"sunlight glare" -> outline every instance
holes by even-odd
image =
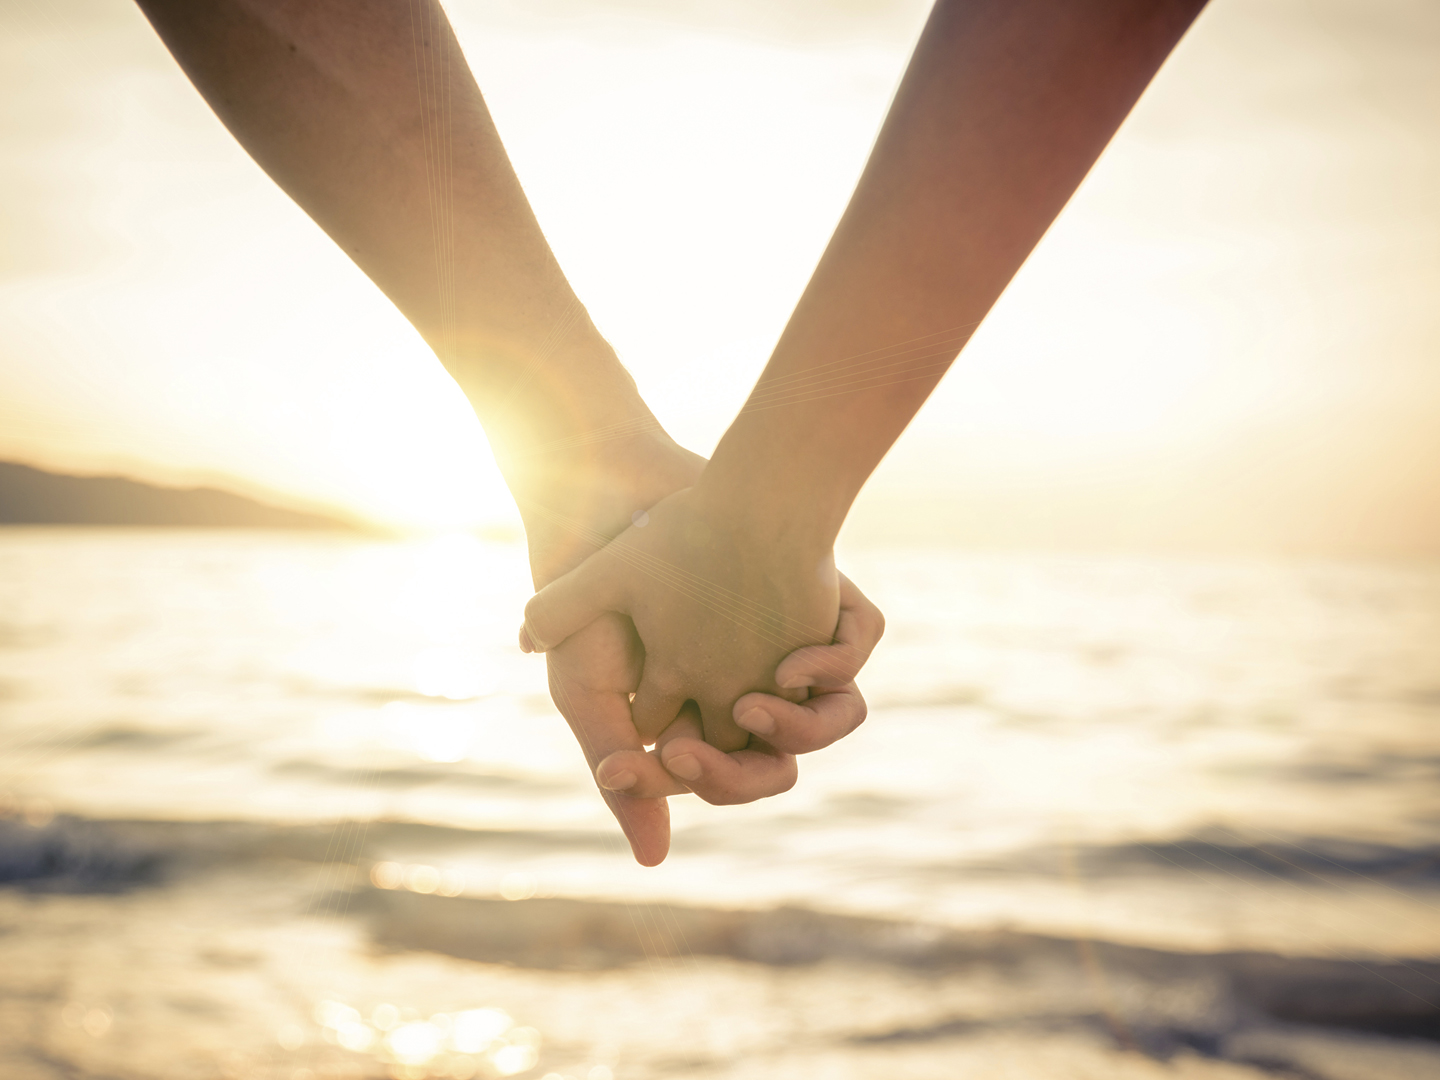
[[[439,1027],[427,1020],[400,1025],[385,1037],[386,1046],[401,1063],[409,1065],[423,1065],[436,1055],[442,1045],[443,1033]]]
[[[470,751],[476,736],[475,716],[471,709],[417,705],[407,702],[390,702],[381,708],[382,725],[387,742],[395,748],[411,750],[423,760],[436,763],[453,763],[464,759]]]
[[[502,1010],[494,1008],[482,1008],[463,1011],[455,1016],[450,1038],[452,1049],[464,1053],[480,1053],[485,1051],[513,1025],[511,1017]]]
[[[503,1047],[493,1053],[492,1059],[497,1070],[504,1076],[514,1075],[533,1068],[539,1057],[538,1048],[532,1045],[512,1044]]]
[[[414,657],[413,666],[416,689],[425,696],[461,701],[476,698],[492,690],[495,682],[484,671],[475,650],[448,646],[437,646],[425,650]]]
[[[370,1027],[358,1020],[345,1023],[336,1029],[337,1042],[344,1048],[356,1052],[362,1052],[368,1049],[375,1039],[375,1033]]]

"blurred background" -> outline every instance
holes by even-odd
[[[674,799],[675,853],[657,870],[634,867],[545,688],[543,662],[513,649],[513,629],[530,586],[518,518],[465,400],[397,311],[233,143],[133,6],[116,0],[0,0],[0,644],[0,1062],[7,1077],[872,1077],[1420,1077],[1440,1074],[1440,239],[1440,8],[1427,0],[1215,0],[856,504],[839,561],[886,612],[890,630],[863,678],[872,718],[845,742],[805,760],[794,792],[742,809]],[[455,0],[445,5],[546,233],[579,294],[672,435],[707,454],[749,391],[846,202],[929,6],[921,0]]]

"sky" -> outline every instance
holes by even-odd
[[[857,503],[845,538],[860,542],[1351,556],[1440,557],[1440,105],[1440,6],[1428,0],[1214,0]],[[421,528],[513,524],[517,518],[468,405],[401,315],[233,143],[133,6],[118,0],[0,0],[0,457],[76,472],[120,472],[165,483],[216,482],[291,505],[328,507],[387,524]],[[756,378],[851,192],[929,5],[910,1],[455,0],[446,7],[546,234],[577,291],[666,426],[684,445],[708,453]]]

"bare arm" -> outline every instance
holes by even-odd
[[[663,731],[686,699],[698,701],[706,739],[723,747],[745,744],[731,706],[747,690],[778,691],[769,676],[779,655],[823,640],[835,609],[835,581],[827,558],[853,499],[1081,181],[1202,6],[1205,0],[939,0],[928,21],[859,185],[764,373],[696,485],[653,508],[646,530],[629,530],[583,566],[540,592],[529,604],[521,643],[544,649],[608,608],[630,613],[648,649],[633,713],[643,735]]]
[[[571,440],[577,432],[650,417],[631,380],[590,321],[550,251],[444,13],[430,0],[142,0],[139,5],[203,96],[245,149],[369,276],[420,332],[468,396],[481,417],[525,513],[531,446]]]
[[[816,550],[828,549],[859,489],[913,416],[1077,187],[1201,8],[1205,0],[940,0],[932,12],[852,200],[760,380],[718,449],[702,483],[735,507],[749,507],[756,530],[795,529]]]

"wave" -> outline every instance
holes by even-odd
[[[852,979],[868,967],[898,969],[919,980],[989,972],[1009,982],[1039,981],[1088,987],[1066,1021],[1101,1022],[1092,1015],[1097,996],[1124,999],[1127,1029],[1138,1043],[1203,1049],[1206,1040],[1248,1018],[1440,1040],[1440,964],[1433,960],[1298,957],[1253,951],[1199,953],[1005,930],[963,930],[897,919],[849,915],[796,906],[742,910],[660,903],[554,898],[507,900],[366,887],[333,895],[337,903],[320,906],[363,919],[376,945],[394,950],[435,952],[473,961],[537,969],[603,970],[652,961],[708,957],[775,968],[840,964]],[[0,884],[41,892],[109,892],[162,886],[179,875],[254,862],[262,875],[279,874],[275,862],[327,864],[335,853],[337,830],[355,823],[282,826],[248,822],[97,821],[62,815],[40,825],[0,818]],[[480,831],[382,820],[349,835],[350,862],[364,870],[385,853],[400,850],[487,852],[610,850],[606,834]],[[1325,847],[1301,845],[1286,858],[1306,855],[1350,871],[1413,865],[1418,852],[1333,841]],[[1112,868],[1160,846],[1136,845],[1092,849],[1083,855]],[[947,1019],[934,1030],[897,1030],[866,1037],[915,1040],[948,1037]],[[1169,1020],[1144,1019],[1164,1000]],[[1251,849],[1237,845],[1227,850],[1236,859],[1252,857]],[[1184,1023],[1172,1013],[1186,1000]],[[1174,846],[1191,851],[1199,841]]]
[[[483,771],[475,767],[444,763],[398,766],[383,769],[335,766],[307,759],[291,759],[270,764],[267,769],[272,775],[304,779],[311,782],[353,787],[409,789],[432,785],[540,798],[575,792],[577,784],[569,779],[556,780],[528,775]]]
[[[343,862],[366,866],[389,851],[422,849],[433,856],[449,851],[533,854],[538,851],[611,852],[614,839],[602,831],[560,830],[477,830],[406,821],[336,822],[291,825],[248,821],[173,821],[142,819],[89,819],[62,813],[35,825],[17,817],[0,816],[0,885],[50,892],[116,892],[135,887],[161,885],[181,875],[264,860],[287,860],[315,863],[335,862],[338,839],[345,839]]]
[[[251,821],[171,821],[147,819],[89,819],[67,814],[54,816],[38,827],[0,813],[0,885],[65,879],[74,886],[152,882],[170,873],[266,858],[332,862],[337,831],[356,828],[357,821],[292,824]],[[1173,872],[1349,884],[1366,881],[1392,887],[1428,886],[1440,879],[1440,844],[1404,846],[1333,837],[1281,838],[1212,827],[1188,837],[1109,844],[1036,847],[935,866],[947,874],[1034,874],[1099,880]],[[610,852],[614,839],[604,830],[557,829],[533,830],[474,829],[405,820],[383,819],[363,823],[363,840],[357,837],[347,859],[359,864],[392,857],[394,852],[424,851],[434,858],[452,850],[473,853]],[[440,769],[413,768],[363,773],[368,783],[403,787],[431,783],[459,783],[484,789],[527,783],[507,776],[449,774]],[[904,812],[905,802],[878,796],[833,799],[829,811],[870,818]],[[331,769],[326,776],[339,782],[345,771]],[[311,772],[311,764],[279,766]]]
[[[21,885],[36,891],[77,892],[117,892],[133,886],[158,881],[164,861],[162,854],[151,848],[116,845],[113,830],[106,825],[81,821],[67,822],[57,827],[32,827],[19,822],[0,820],[0,884]]]
[[[1420,885],[1440,880],[1440,844],[1405,846],[1333,837],[1258,837],[1227,829],[1201,829],[1193,836],[1107,845],[1050,846],[1030,849],[964,867],[965,871],[1058,873],[1090,880],[1178,871],[1243,878],[1351,884],[1364,880],[1393,886]]]
[[[1103,981],[1114,985],[1210,987],[1209,1011],[1241,1016],[1440,1040],[1440,963],[1421,960],[1355,960],[1297,957],[1258,952],[1191,953],[1006,930],[958,930],[910,922],[824,912],[802,907],[738,910],[666,904],[547,898],[514,901],[439,896],[373,889],[349,897],[349,909],[368,918],[375,942],[391,949],[432,951],[470,960],[544,969],[607,969],[645,961],[706,956],[780,967],[825,963],[900,967],[921,976],[980,969],[1014,978],[1026,972],[1069,972],[1081,982]],[[937,1034],[895,1032],[889,1038],[941,1037]]]

